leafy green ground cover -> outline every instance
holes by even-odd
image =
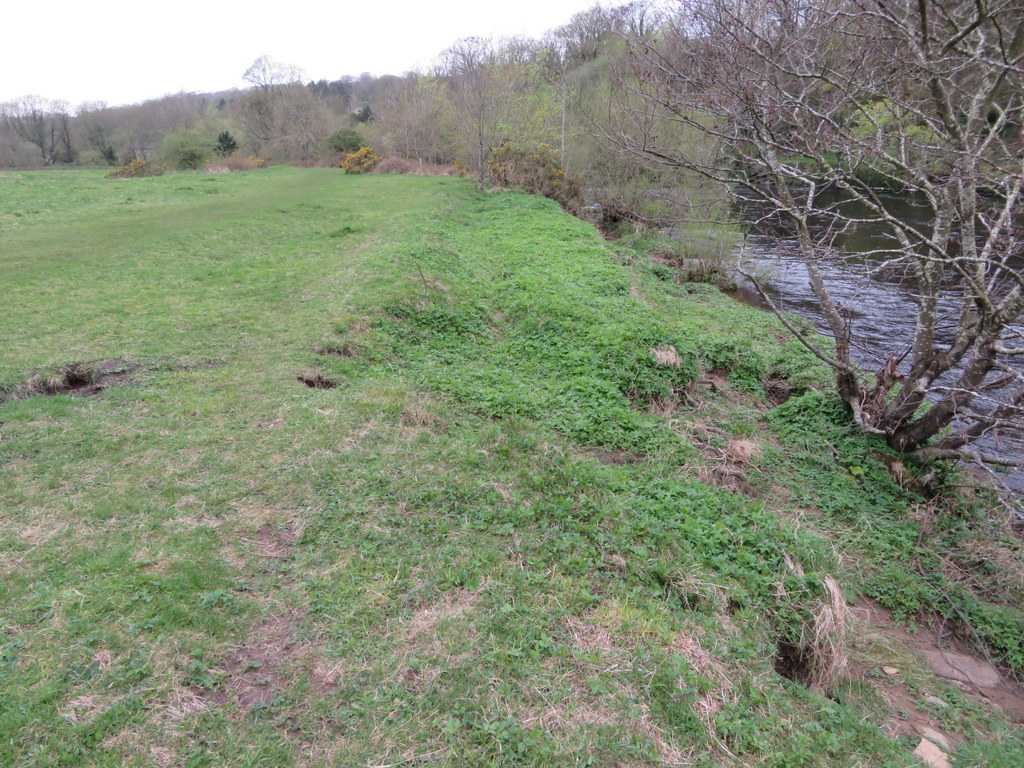
[[[826,578],[837,573],[850,601],[866,593],[907,621],[939,616],[973,629],[988,650],[1020,670],[1020,549],[981,526],[976,510],[931,506],[899,488],[822,395],[808,389],[823,373],[764,316],[629,252],[616,253],[589,227],[541,199],[510,193],[484,194],[461,179],[342,175],[333,169],[107,180],[97,173],[7,173],[0,177],[0,273],[7,305],[0,317],[0,552],[0,764],[17,766],[570,765],[900,766],[913,764],[911,740],[881,730],[893,713],[879,667],[892,651],[851,630],[854,664],[826,694],[776,673],[779,647],[800,647],[827,599]],[[914,700],[939,693],[952,707],[933,715],[958,735],[961,765],[1015,765],[1024,748],[1006,719],[938,682],[917,660],[902,662]],[[126,377],[94,397],[41,396],[31,387],[77,362],[117,361]],[[772,410],[763,381],[787,382],[798,397]]]

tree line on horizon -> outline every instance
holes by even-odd
[[[345,77],[332,81],[307,81],[299,68],[261,56],[243,74],[250,88],[211,93],[178,93],[124,107],[89,101],[74,107],[62,100],[29,95],[0,105],[0,168],[113,167],[133,161],[157,162],[181,168],[197,168],[233,153],[267,162],[314,165],[337,164],[338,154],[371,145],[378,155],[439,165],[455,165],[481,183],[523,186],[579,205],[581,184],[604,188],[611,168],[621,175],[629,164],[624,156],[613,158],[593,125],[596,115],[608,114],[608,98],[623,62],[622,31],[643,33],[649,12],[647,4],[636,2],[613,8],[595,6],[539,38],[465,38],[442,52],[431,69],[398,75]]]

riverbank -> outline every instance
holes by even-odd
[[[12,341],[0,365],[0,483],[4,675],[0,695],[0,757],[14,765],[374,765],[423,760],[435,765],[907,765],[925,727],[944,733],[965,765],[1014,764],[1023,749],[1008,682],[1005,702],[954,687],[895,633],[910,625],[956,629],[966,642],[1022,670],[1019,624],[1024,596],[1019,543],[987,518],[983,497],[929,502],[896,485],[879,449],[848,429],[823,386],[828,376],[766,315],[701,284],[682,284],[643,254],[614,248],[548,200],[510,193],[481,193],[461,179],[341,175],[332,169],[280,170],[106,181],[97,174],[5,174],[0,180],[4,246],[0,271],[11,288],[1,334]],[[119,361],[117,381],[88,399],[42,384],[95,361]]]

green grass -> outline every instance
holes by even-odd
[[[828,409],[769,416],[760,381],[784,377],[799,391],[823,375],[768,317],[705,286],[675,284],[646,260],[614,251],[589,227],[541,199],[509,193],[484,194],[461,179],[343,175],[333,168],[111,180],[92,172],[0,174],[0,274],[5,286],[0,421],[0,766],[623,765],[895,766],[912,764],[911,745],[879,731],[889,712],[869,683],[850,677],[829,699],[775,674],[772,661],[779,640],[798,641],[822,600],[823,578],[839,571],[852,592],[880,576],[865,550],[905,535],[879,527],[868,548],[857,542],[851,514],[882,516],[857,493],[908,510],[914,503],[876,471],[849,472],[866,444],[844,434],[843,462],[828,462],[802,437]],[[77,362],[121,359],[134,369],[128,379],[92,398],[25,396],[19,385]],[[970,760],[1010,760],[1022,743],[997,717],[965,699],[955,710],[973,718],[963,746]],[[763,447],[747,469],[747,495],[713,474],[740,439]],[[794,519],[816,493],[827,517],[810,526]],[[297,380],[316,373],[336,386],[313,390]],[[945,692],[923,672],[917,693]],[[674,351],[678,365],[659,363],[651,350]]]

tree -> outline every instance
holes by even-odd
[[[449,84],[462,139],[468,152],[469,164],[479,186],[483,186],[486,173],[486,159],[491,149],[499,143],[500,115],[508,84],[502,81],[496,67],[499,55],[494,42],[481,38],[468,38],[457,42],[442,54],[442,71]]]
[[[235,152],[238,148],[237,142],[228,130],[224,130],[217,135],[215,151],[219,156],[225,157]]]
[[[302,69],[276,61],[264,55],[257,58],[243,74],[243,79],[265,93],[269,93],[281,85],[301,82],[303,75]]]
[[[104,102],[84,102],[77,107],[76,126],[80,137],[84,137],[85,142],[96,154],[100,160],[110,166],[118,166],[118,154],[114,145],[115,141],[113,127],[116,123],[114,111],[109,109]]]
[[[294,67],[275,61],[267,56],[261,56],[254,61],[243,75],[243,79],[255,87],[244,95],[241,120],[242,126],[255,150],[259,152],[262,146],[278,137],[281,132],[282,102],[284,93],[289,86],[301,84],[302,72]]]
[[[277,94],[277,129],[276,144],[285,156],[296,157],[303,161],[309,161],[313,156],[321,138],[326,133],[327,117],[324,103],[314,93],[301,83],[294,83],[280,89]]]
[[[439,77],[409,72],[401,78],[396,78],[379,94],[377,107],[379,137],[373,143],[384,147],[388,155],[434,163],[452,163],[454,147],[454,111],[446,85]]]
[[[38,96],[29,95],[0,105],[0,120],[6,129],[21,139],[30,143],[36,147],[44,165],[75,162],[76,154],[71,137],[69,105],[66,101],[44,99]]]
[[[1021,134],[1024,87],[1024,6],[1017,0],[680,0],[652,35],[629,35],[631,71],[622,81],[629,126],[608,133],[622,147],[663,170],[696,173],[721,185],[733,201],[753,202],[787,223],[835,345],[830,348],[780,315],[799,340],[833,369],[838,392],[857,425],[920,460],[942,457],[1021,465],[1020,457],[995,455],[977,446],[980,438],[1022,428],[1024,376],[1015,364],[1024,354],[1021,332],[1014,325],[1024,309],[1021,209],[1024,156]],[[822,276],[821,261],[831,252],[835,236],[865,223],[884,228],[886,241],[860,269],[861,278],[884,272],[902,274],[915,293],[913,339],[894,341],[882,364],[870,372],[857,367],[851,353],[856,328]],[[931,224],[923,228],[891,214],[877,188],[880,182],[925,206]],[[822,192],[836,192],[858,204],[856,213]]]
[[[480,187],[485,184],[491,152],[498,147],[557,142],[557,124],[559,117],[553,86],[544,82],[542,75],[544,52],[536,43],[522,38],[514,38],[498,42],[481,38],[467,38],[456,43],[444,52],[439,74],[447,82],[458,142],[462,144],[463,154]]]
[[[310,159],[324,130],[326,113],[323,102],[317,95],[319,89],[306,87],[302,82],[303,75],[301,69],[275,61],[262,55],[245,72],[242,78],[256,86],[244,96],[241,123],[254,149],[259,153],[267,144],[279,150],[286,156],[293,156],[305,161]]]
[[[327,138],[326,143],[329,149],[335,152],[342,153],[350,153],[356,151],[367,144],[365,140],[361,134],[352,128],[341,128],[336,131]]]

